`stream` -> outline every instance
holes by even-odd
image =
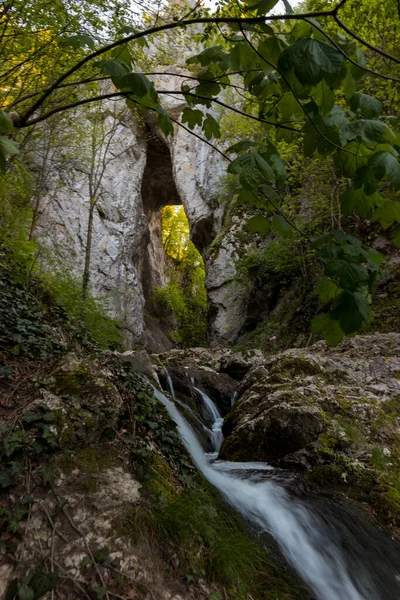
[[[177,425],[182,439],[193,460],[206,479],[219,490],[225,501],[237,510],[252,526],[273,536],[285,557],[312,592],[314,598],[320,600],[400,600],[400,553],[398,545],[387,534],[370,523],[354,509],[331,499],[307,495],[304,491],[298,490],[285,480],[285,474],[264,463],[237,463],[216,460],[223,437],[221,430],[223,419],[215,403],[203,392],[193,385],[193,389],[199,394],[203,404],[203,415],[209,428],[209,436],[213,449],[209,454],[204,451],[193,429],[171,400],[159,390],[154,389],[156,395]],[[172,398],[177,401],[171,380],[168,375],[168,382]]]

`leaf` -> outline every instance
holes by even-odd
[[[130,70],[127,65],[119,60],[109,59],[111,60],[105,60],[101,65],[101,72],[112,77],[122,77],[130,72]]]
[[[341,128],[341,133],[347,141],[357,140],[358,141],[364,141],[371,144],[374,144],[385,141],[393,142],[396,138],[391,129],[385,124],[376,120],[362,119],[350,122]]]
[[[57,574],[53,572],[45,573],[37,569],[29,581],[29,586],[33,589],[34,593],[34,599],[38,600],[48,592],[55,589],[58,579]]]
[[[400,202],[388,199],[385,199],[383,203],[374,213],[372,217],[374,221],[379,221],[384,230],[391,226],[396,222],[400,223]]]
[[[73,49],[77,49],[87,47],[93,49],[95,46],[94,40],[90,36],[86,34],[77,34],[67,38],[63,38],[59,44],[63,47],[72,47]]]
[[[259,16],[264,15],[270,11],[278,2],[278,0],[247,0],[247,6],[244,7],[244,12],[248,12],[250,11],[257,10],[257,13]]]
[[[369,278],[368,270],[362,265],[343,259],[338,258],[328,263],[325,269],[325,274],[336,279],[338,281],[341,288],[351,290],[355,289],[361,285],[366,285]]]
[[[264,40],[259,44],[257,49],[259,53],[275,66],[277,66],[279,58],[284,51],[288,48],[288,44],[282,36],[278,36],[274,35]],[[264,63],[263,67],[267,66]]]
[[[283,162],[280,157],[276,154],[271,154],[269,157],[269,161],[274,169],[277,176],[277,181],[281,184],[287,177],[287,172]]]
[[[203,129],[206,137],[209,141],[212,137],[216,138],[220,138],[221,134],[219,125],[215,118],[208,112],[203,124]]]
[[[158,96],[153,83],[146,76],[139,73],[129,73],[118,80],[120,89],[129,90],[134,98],[138,99],[140,104],[141,104],[145,107],[156,108],[159,104]]]
[[[284,237],[291,233],[292,230],[291,227],[284,218],[280,215],[275,215],[272,222],[272,229],[277,233],[283,236]]]
[[[251,69],[257,68],[260,63],[261,59],[249,44],[245,41],[243,42],[239,42],[234,45],[231,51],[231,56],[232,68],[236,70],[242,70],[247,71]]]
[[[257,146],[258,143],[254,141],[250,140],[242,140],[238,142],[229,147],[225,152],[228,153],[239,153],[243,151],[245,151],[255,146]]]
[[[319,114],[328,114],[332,109],[335,103],[335,93],[326,82],[325,80],[322,80],[315,89],[312,95],[319,109]]]
[[[174,129],[173,124],[167,112],[163,107],[159,106],[156,110],[158,114],[157,120],[157,124],[160,128],[163,133],[167,136],[171,135],[172,137],[174,134]]]
[[[14,142],[6,138],[0,137],[0,144],[1,148],[5,154],[10,154],[12,155],[19,154],[19,150],[17,146],[16,146]]]
[[[279,59],[278,67],[286,73],[293,67],[297,78],[302,84],[317,85],[326,75],[333,74],[337,74],[341,72],[344,59],[342,54],[335,48],[324,42],[312,39],[302,39],[295,42],[285,50]]]
[[[306,21],[297,21],[293,28],[292,29],[291,34],[292,36],[295,40],[303,38],[307,38],[311,37],[313,30],[312,24]]]
[[[341,328],[345,334],[351,334],[356,332],[364,325],[368,324],[371,320],[371,312],[367,296],[360,292],[352,292],[344,291],[339,297],[335,307],[332,312],[333,318],[338,318]]]
[[[1,471],[0,472],[0,488],[6,488],[10,486],[14,485],[15,481],[12,473],[8,470],[3,470]]]
[[[398,161],[391,153],[384,151],[373,153],[369,158],[368,163],[378,181],[381,180],[386,180],[391,182],[395,189],[400,189],[400,165]]]
[[[338,287],[336,283],[329,279],[324,279],[314,288],[314,293],[319,296],[321,302],[326,303],[335,298],[341,292],[341,288]]]
[[[311,328],[312,333],[321,333],[328,344],[333,345],[339,344],[345,335],[340,326],[339,321],[332,318],[329,314],[324,313],[312,319]]]
[[[182,113],[182,123],[187,123],[189,128],[193,130],[195,126],[201,126],[203,121],[204,115],[202,111],[196,109],[192,109],[186,106]]]
[[[21,600],[34,600],[35,598],[34,591],[30,587],[19,585],[18,588],[18,598]]]
[[[354,212],[362,218],[366,219],[371,217],[374,209],[383,202],[382,196],[377,193],[371,195],[367,195],[362,188],[357,189],[351,188],[344,192],[340,200],[343,216],[349,216]]]
[[[339,151],[337,154],[337,164],[343,166],[346,176],[353,177],[359,168],[367,164],[371,151],[365,146],[357,142],[351,142],[344,147],[344,148],[350,152]]]
[[[227,172],[233,174],[238,174],[242,186],[247,189],[252,189],[257,187],[264,182],[275,181],[276,177],[274,172],[270,165],[258,154],[253,153],[237,157],[228,167]]]
[[[230,56],[222,50],[222,46],[215,46],[206,49],[197,55],[189,58],[185,63],[189,65],[194,64],[200,64],[203,66],[207,66],[211,63],[219,63],[221,67],[226,69],[230,67]]]
[[[393,230],[391,234],[391,238],[396,247],[400,248],[400,225]]]
[[[14,128],[14,125],[12,120],[8,115],[8,114],[1,110],[0,111],[0,133],[7,133],[11,132]]]
[[[247,225],[250,232],[255,234],[259,234],[264,237],[270,229],[270,224],[268,220],[264,217],[260,215],[256,215],[248,220]]]
[[[367,119],[372,119],[381,115],[383,111],[383,107],[381,102],[377,99],[361,92],[356,92],[350,100],[350,106],[352,111],[360,114]]]
[[[353,185],[355,189],[362,187],[364,188],[364,191],[367,196],[374,194],[378,188],[378,183],[371,168],[366,165],[362,165],[357,171],[354,178]]]

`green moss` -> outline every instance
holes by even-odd
[[[158,454],[152,456],[150,467],[150,476],[148,480],[144,482],[143,490],[144,492],[153,496],[159,500],[171,502],[177,497],[177,486],[172,469],[164,457]]]
[[[78,469],[86,474],[97,474],[112,467],[116,462],[116,458],[113,456],[111,448],[107,449],[95,447],[91,446],[92,447],[85,447],[75,452],[71,451],[65,452],[58,458],[58,466],[66,473],[71,474],[74,470]]]

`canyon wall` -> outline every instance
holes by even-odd
[[[124,339],[128,347],[143,341],[152,349],[161,350],[169,346],[169,341],[161,331],[152,312],[152,295],[155,288],[164,285],[164,256],[161,237],[160,211],[166,205],[183,204],[188,218],[192,240],[204,257],[207,275],[206,284],[209,302],[209,340],[211,344],[229,344],[236,340],[243,325],[246,294],[233,280],[237,253],[229,232],[225,237],[220,235],[223,225],[224,210],[219,201],[226,176],[226,160],[211,147],[181,127],[175,126],[175,135],[166,140],[150,117],[143,119],[126,109],[124,103],[109,101],[100,107],[100,125],[86,112],[75,114],[72,120],[74,135],[66,136],[63,127],[57,134],[59,138],[57,152],[52,151],[50,173],[40,200],[38,231],[42,240],[58,254],[61,263],[72,267],[77,278],[83,274],[89,214],[91,205],[90,194],[95,189],[90,267],[90,284],[92,293],[97,297],[105,297],[114,315],[124,323]],[[185,105],[181,100],[168,96],[165,105],[170,115],[177,119]],[[179,78],[172,75],[157,80],[157,88],[177,89]],[[215,236],[220,236],[218,249],[210,253],[209,247]]]

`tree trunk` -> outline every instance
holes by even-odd
[[[88,222],[87,234],[86,239],[85,262],[82,283],[82,302],[84,303],[87,297],[89,283],[90,273],[91,247],[92,243],[93,225],[93,221],[95,205],[95,201],[92,197],[90,201],[90,206]]]

